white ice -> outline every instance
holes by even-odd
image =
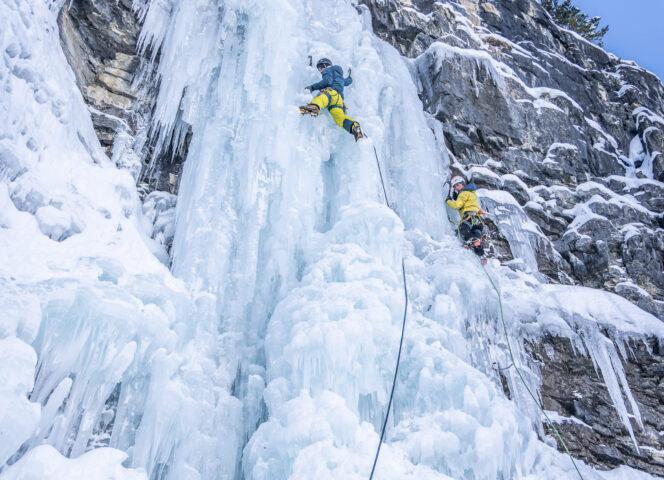
[[[512,373],[508,381],[516,400],[507,400],[493,365],[509,362],[495,293],[474,256],[460,248],[440,199],[448,165],[444,145],[432,134],[408,66],[395,50],[373,35],[367,9],[343,0],[227,0],[165,0],[134,3],[145,22],[141,42],[159,54],[160,91],[154,117],[164,140],[193,128],[173,223],[172,197],[156,193],[142,205],[135,190],[135,164],[120,168],[106,157],[95,137],[90,118],[59,45],[56,17],[64,2],[6,1],[0,2],[1,102],[0,154],[0,368],[5,380],[0,388],[1,478],[200,479],[368,478],[393,376],[405,300],[401,264],[405,264],[409,302],[403,358],[390,420],[376,475],[384,479],[511,478],[566,479],[575,474],[570,461],[537,435],[541,416]],[[662,334],[653,318],[611,294],[544,285],[529,272],[515,272],[494,263],[487,268],[500,290],[517,362],[533,389],[539,387],[539,374],[521,351],[519,340],[548,329],[574,339],[581,347],[600,326],[616,334]],[[316,119],[301,117],[296,106],[311,99],[301,88],[320,77],[306,58],[326,56],[354,74],[344,99],[370,138],[357,144],[324,113]],[[638,414],[625,384],[619,354],[603,343],[585,344],[611,388],[620,416]],[[611,317],[594,295],[618,305],[625,315]],[[373,148],[382,167],[390,208],[386,207]],[[483,198],[509,207],[510,201],[488,191]],[[586,479],[605,475],[578,462]],[[165,267],[171,235],[172,273]],[[533,266],[527,244],[518,252]],[[477,60],[490,64],[488,53],[478,52]]]

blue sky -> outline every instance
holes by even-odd
[[[572,4],[576,6],[589,17],[601,16],[600,26],[609,25],[609,31],[604,38],[604,48],[625,60],[633,60],[638,64],[659,76],[660,80],[664,80],[664,0],[572,0]]]

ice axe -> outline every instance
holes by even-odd
[[[448,191],[447,198],[451,198],[451,185],[449,180],[443,184],[443,192],[444,190],[445,185],[448,185]]]

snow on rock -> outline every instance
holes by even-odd
[[[558,331],[585,345],[609,387],[621,418],[638,415],[615,349],[597,333],[600,327],[643,335],[657,328],[653,322],[610,298],[611,310],[583,303],[585,289],[556,290],[536,275],[535,245],[544,236],[509,191],[479,192],[498,222],[511,218],[506,231],[526,272],[515,272],[494,262],[483,270],[472,253],[462,249],[447,221],[440,193],[448,167],[448,154],[430,131],[409,66],[393,48],[373,36],[368,9],[340,0],[225,1],[222,7],[204,0],[135,1],[143,22],[141,48],[160,56],[154,130],[160,134],[156,147],[180,143],[190,127],[192,134],[176,206],[173,196],[155,192],[142,207],[135,188],[136,158],[124,151],[111,161],[104,155],[59,46],[55,18],[64,1],[0,3],[1,50],[6,53],[0,76],[7,99],[0,107],[6,121],[0,127],[0,304],[10,318],[0,318],[0,370],[9,381],[0,387],[0,433],[9,432],[0,453],[14,463],[3,467],[3,478],[176,479],[244,478],[248,479],[366,478],[370,471],[391,388],[406,300],[408,304],[404,354],[377,476],[384,479],[515,478],[568,478],[574,471],[570,461],[537,436],[541,417],[511,371],[506,375],[515,401],[508,400],[493,364],[509,364],[492,278],[503,296],[508,331],[521,341],[539,327]],[[357,144],[325,114],[315,118],[301,117],[294,105],[311,100],[301,88],[319,77],[302,59],[327,55],[354,74],[344,100],[370,137]],[[515,73],[484,51],[436,46],[442,58],[466,59],[478,76],[482,69],[498,84]],[[533,390],[538,389],[538,372],[518,350],[515,359]],[[509,174],[497,179],[503,183],[531,195],[519,177]],[[535,95],[574,103],[555,92],[541,90]],[[164,266],[172,237],[173,274]],[[580,463],[588,479],[602,476]],[[469,38],[482,42],[464,18]],[[553,189],[552,196],[574,194]],[[607,313],[624,312],[616,321]]]
[[[490,213],[492,220],[498,227],[501,233],[508,241],[514,257],[523,261],[526,269],[533,272],[537,271],[537,255],[536,250],[539,239],[546,240],[540,229],[525,213],[519,204],[509,192],[505,191],[481,189],[478,193],[484,209]]]

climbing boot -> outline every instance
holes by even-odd
[[[364,137],[364,136],[360,128],[360,126],[356,121],[351,127],[351,132],[354,136],[356,142],[360,139]]]
[[[317,105],[313,104],[307,104],[309,105],[299,107],[301,115],[302,114],[308,114],[314,117],[318,116],[320,112],[320,108]]]
[[[471,246],[475,254],[476,254],[480,257],[483,257],[485,253],[483,245],[480,239],[475,239],[471,240]]]
[[[475,239],[469,239],[471,240],[467,240],[464,244],[464,248],[469,249],[473,248],[473,249],[479,245],[479,240]]]

